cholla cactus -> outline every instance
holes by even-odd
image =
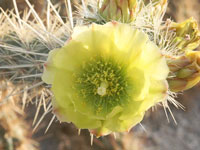
[[[30,128],[26,127],[29,125],[24,121],[24,116],[23,112],[19,106],[20,99],[18,95],[7,97],[7,95],[11,93],[14,89],[18,90],[20,90],[15,87],[9,82],[1,80],[0,83],[0,148],[3,150],[28,150],[26,149],[32,150],[36,150],[37,148],[37,143],[30,138],[30,134],[28,130]],[[5,100],[9,101],[5,106],[4,102]],[[4,133],[1,132],[4,131]]]
[[[133,126],[141,121],[146,110],[160,102],[169,109],[167,102],[179,105],[172,97],[176,94],[171,91],[185,90],[192,87],[197,83],[199,74],[194,78],[195,82],[190,82],[190,76],[194,77],[190,70],[190,64],[199,72],[198,68],[199,60],[192,56],[199,55],[194,52],[186,53],[186,48],[193,49],[198,45],[199,41],[198,30],[194,21],[187,21],[190,26],[179,27],[181,24],[175,24],[168,20],[164,22],[163,18],[167,7],[167,0],[152,1],[145,5],[143,0],[133,1],[128,1],[122,0],[124,5],[116,5],[122,10],[119,16],[116,11],[116,7],[105,1],[103,3],[92,0],[86,2],[82,0],[82,4],[77,4],[78,14],[73,11],[71,0],[67,0],[66,6],[68,14],[66,21],[58,14],[59,6],[55,6],[48,0],[47,3],[46,19],[42,20],[38,15],[31,4],[26,0],[26,2],[30,9],[25,11],[22,17],[20,17],[16,3],[15,10],[7,12],[2,11],[0,23],[6,27],[7,34],[2,34],[0,43],[1,69],[5,77],[10,79],[13,82],[20,82],[26,85],[25,91],[30,91],[32,97],[41,97],[36,102],[38,107],[34,121],[35,124],[41,105],[43,104],[45,112],[39,120],[35,127],[37,127],[47,113],[53,110],[55,114],[47,127],[47,130],[56,116],[61,121],[73,122],[79,128],[84,128],[89,129],[91,133],[100,136],[110,133],[128,130]],[[177,64],[182,57],[183,54],[184,59],[188,59],[187,63],[174,70],[171,67],[170,61],[166,61],[164,57],[176,59]],[[179,84],[174,84],[179,77],[187,81],[187,85],[183,88],[178,88]],[[177,44],[176,39],[185,38],[185,34],[190,34],[190,39],[177,40],[180,42],[188,43],[184,47]],[[43,80],[47,83],[52,84],[53,97],[50,90],[50,86],[45,84],[41,79],[44,63],[46,68],[44,69]],[[33,91],[36,87],[39,92],[35,95]],[[115,96],[111,98],[105,99],[109,94]],[[168,80],[171,90],[169,89],[166,80]],[[120,22],[110,22],[110,20],[115,20]],[[169,67],[170,72],[169,76],[167,76]],[[115,3],[120,1],[108,1]],[[184,51],[184,53],[179,53],[179,51]],[[97,24],[90,25],[92,22]],[[106,76],[111,78],[109,81]],[[125,22],[129,24],[121,24]],[[177,28],[176,32],[173,28]]]

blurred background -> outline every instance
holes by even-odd
[[[34,133],[32,133],[32,123],[36,110],[35,106],[30,103],[28,107],[25,108],[25,113],[21,111],[18,107],[11,104],[5,106],[7,107],[0,106],[0,150],[33,150],[31,149],[40,150],[199,150],[200,148],[200,84],[195,87],[183,93],[185,95],[179,94],[177,100],[185,106],[185,111],[175,108],[171,104],[171,108],[177,122],[177,126],[174,122],[172,118],[168,113],[170,122],[168,123],[166,116],[162,107],[158,107],[157,110],[147,112],[145,117],[141,124],[143,125],[138,125],[132,129],[130,133],[117,134],[116,138],[112,135],[102,137],[98,139],[94,138],[93,146],[90,145],[90,136],[88,130],[83,130],[79,136],[78,134],[78,130],[71,124],[55,122],[52,124],[48,132],[44,134],[45,130],[51,119],[52,115],[48,114],[47,116]],[[200,22],[200,0],[169,0],[169,4],[166,16],[178,22],[183,21],[188,18],[193,17]],[[42,19],[45,15],[46,0],[30,0],[36,10]],[[13,5],[12,0],[0,0],[0,5],[4,10],[13,9]],[[13,85],[9,85],[9,90],[6,85],[0,94],[0,102],[11,88],[17,88]],[[23,11],[27,6],[24,0],[17,0],[19,10]],[[59,3],[64,4],[64,0],[51,0],[55,4]],[[66,17],[66,12],[64,8],[61,12],[61,16]],[[9,135],[17,135],[15,139],[8,139]],[[15,102],[19,101],[19,97],[16,96],[12,98]],[[0,81],[0,85],[4,85],[4,81]]]

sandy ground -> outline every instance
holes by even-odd
[[[144,137],[146,134],[146,142],[144,148],[144,150],[199,150],[200,144],[200,110],[200,100],[199,87],[198,87],[184,93],[184,95],[180,96],[180,97],[179,101],[186,107],[184,111],[179,109],[179,110],[171,106],[174,115],[177,121],[177,125],[176,126],[174,122],[171,117],[170,119],[170,123],[167,123],[166,117],[164,111],[160,110],[154,113],[154,114],[147,118],[143,121],[143,125],[146,129],[148,133],[143,133]]]

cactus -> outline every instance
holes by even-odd
[[[14,90],[18,91],[20,89],[16,87],[10,82],[5,80],[1,80],[0,83],[0,148],[3,150],[28,150],[26,149],[33,150],[37,150],[38,146],[37,142],[31,139],[30,135],[29,130],[28,124],[26,123],[24,114],[19,104],[20,102],[20,96],[18,95],[7,97],[6,96],[12,92]],[[8,102],[4,105],[1,104],[7,99]]]
[[[185,53],[180,53],[180,49],[185,52],[184,48],[177,44],[176,39],[183,34],[175,33],[173,29],[177,27],[177,24],[172,23],[169,19],[165,21],[163,19],[167,6],[167,0],[151,1],[147,3],[141,0],[136,1],[127,1],[123,0],[124,4],[116,7],[111,6],[107,1],[100,1],[90,0],[73,3],[72,1],[67,0],[65,4],[67,14],[67,18],[62,18],[59,12],[61,5],[53,5],[50,0],[47,0],[46,16],[41,18],[28,0],[25,1],[28,7],[23,13],[20,13],[15,0],[13,2],[14,10],[6,11],[1,9],[2,13],[0,15],[0,53],[0,78],[4,79],[5,78],[15,84],[21,84],[20,93],[27,91],[30,96],[26,98],[26,102],[32,101],[34,97],[41,97],[35,100],[37,107],[37,109],[33,124],[35,124],[35,129],[45,116],[45,115],[53,110],[52,101],[53,95],[50,89],[51,86],[44,83],[41,79],[43,71],[43,65],[51,59],[47,61],[48,53],[52,54],[54,49],[59,49],[68,44],[74,31],[74,26],[90,26],[92,22],[98,24],[99,26],[104,25],[111,20],[116,20],[122,23],[127,23],[128,26],[144,33],[153,44],[150,46],[158,48],[161,54],[159,58],[165,56],[166,59],[171,58],[178,60],[184,55],[187,57],[191,57]],[[188,74],[187,69],[189,64],[191,64],[193,61],[186,65],[182,66],[178,71],[170,68],[171,66],[170,61],[166,61],[171,72],[167,78],[171,89],[166,86],[168,90],[166,98],[160,102],[168,109],[168,102],[172,103],[176,106],[180,104],[174,100],[175,94],[171,91],[176,91],[176,85],[171,80],[176,79],[180,77],[180,70],[186,70],[183,74]],[[188,31],[187,32],[191,33],[195,40],[195,43],[199,43],[198,30],[194,22],[195,33]],[[45,112],[36,124],[41,105],[44,105]],[[104,95],[106,87],[104,81],[100,87],[99,95]],[[184,90],[192,87],[197,84],[197,80],[185,88],[177,90]],[[125,11],[121,11],[120,15],[117,14],[116,10],[119,6],[121,10],[128,10],[129,14]],[[152,88],[152,92],[158,92],[160,88]],[[55,118],[55,114],[47,127],[47,130]],[[197,44],[190,49],[190,52],[199,45]],[[187,45],[190,45],[193,41],[187,40]],[[11,95],[18,93],[15,90]],[[53,74],[49,74],[49,78],[53,76]],[[108,2],[118,2],[116,1],[112,0]],[[79,29],[84,31],[84,27]],[[73,6],[76,5],[76,11]],[[155,78],[159,78],[158,76],[155,75]],[[182,38],[180,42],[184,42]],[[112,130],[116,132],[120,130]],[[156,105],[158,101],[153,104]],[[132,5],[126,5],[131,3]],[[122,39],[120,42],[124,42]],[[150,103],[148,106],[152,106]]]

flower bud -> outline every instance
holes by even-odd
[[[200,80],[200,51],[189,51],[184,55],[186,56],[180,56],[176,58],[168,58],[168,62],[167,60],[168,66],[171,72],[168,79],[169,86],[171,91],[177,92],[189,89],[196,85]]]
[[[132,22],[134,19],[135,15],[134,13],[136,9],[137,4],[137,0],[104,0],[102,4],[100,6],[99,10],[99,14],[103,17],[106,22],[108,22],[112,20],[120,21],[126,23]]]

